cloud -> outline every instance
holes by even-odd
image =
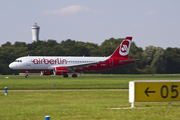
[[[156,13],[154,12],[148,12],[147,15],[154,15]]]
[[[73,6],[64,7],[58,10],[47,10],[42,13],[45,15],[62,15],[71,14],[82,13],[86,13],[97,12],[93,10],[92,10],[87,7],[82,6],[78,5],[71,5]]]

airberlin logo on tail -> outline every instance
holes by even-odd
[[[128,55],[131,42],[130,40],[124,40],[121,44],[119,50],[119,54],[123,56]]]
[[[126,52],[128,48],[127,45],[122,45],[121,51],[125,52],[124,51]]]

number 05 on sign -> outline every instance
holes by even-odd
[[[139,102],[175,102],[180,101],[180,80],[157,80],[159,81],[153,80],[142,81],[138,80],[140,81],[130,81],[129,84],[129,101],[130,103]]]

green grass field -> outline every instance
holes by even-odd
[[[134,105],[138,108],[128,109],[109,109],[112,108],[126,108],[130,107],[130,103],[128,101],[128,91],[109,91],[96,90],[92,91],[17,91],[10,91],[6,97],[3,92],[0,92],[0,119],[3,120],[44,120],[46,115],[50,115],[51,120],[106,120],[132,120],[130,119],[137,120],[163,120],[167,119],[168,120],[172,120],[179,119],[180,115],[180,103],[174,103],[170,106],[168,106],[168,103],[137,103]]]
[[[68,78],[64,78],[61,76],[31,76],[28,78],[23,77],[25,76],[11,75],[0,75],[0,89],[3,90],[5,86],[6,88],[7,86],[9,90],[17,89],[15,90],[22,89],[26,90],[29,89],[127,89],[128,87],[129,81],[138,80],[180,80],[180,75],[178,74],[173,74],[175,75],[170,74],[162,75],[117,75],[104,75],[100,74],[94,75],[96,74],[91,75],[86,74],[82,76],[78,76],[77,78],[72,78],[71,76]],[[10,78],[5,78],[5,77],[9,77]],[[54,86],[55,83],[55,88]]]
[[[110,109],[113,108],[130,108],[130,104],[128,98],[128,91],[112,90],[79,90],[73,91],[73,89],[111,89],[128,88],[129,81],[138,80],[180,80],[180,75],[174,74],[176,75],[89,75],[79,76],[75,79],[70,77],[65,79],[61,76],[31,76],[27,79],[22,76],[4,75],[0,76],[0,87],[3,91],[0,91],[0,120],[44,120],[46,115],[49,115],[51,120],[116,120],[156,120],[178,120],[180,117],[180,103],[175,102],[170,106],[166,103],[135,103],[136,108],[130,109]],[[23,90],[54,89],[67,89],[69,90],[57,91],[9,91],[7,96],[4,95],[4,87],[8,87],[8,89],[14,90],[18,90],[25,89]],[[56,85],[54,88],[54,83]]]

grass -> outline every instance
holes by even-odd
[[[2,90],[5,88],[3,87],[8,87],[9,90],[17,89],[26,89],[24,90],[31,89],[127,89],[128,87],[129,81],[138,80],[180,80],[180,76],[179,74],[175,74],[175,75],[170,74],[156,75],[158,74],[152,75],[104,75],[100,74],[94,75],[96,74],[91,75],[86,74],[82,76],[78,76],[78,78],[72,78],[70,75],[69,78],[64,78],[61,76],[31,76],[28,78],[23,77],[25,76],[11,75],[0,75],[0,89]],[[8,78],[5,77],[10,77]],[[55,83],[55,87],[54,85]]]
[[[110,90],[95,90],[87,91],[79,90],[75,91],[67,90],[62,91],[9,91],[7,96],[4,95],[4,91],[0,91],[0,120],[36,120],[45,119],[46,114],[51,116],[51,120],[71,120],[69,119],[78,120],[127,120],[131,119],[138,120],[178,120],[180,116],[180,103],[176,102],[169,106],[168,103],[135,103],[136,108],[130,109],[109,109],[112,108],[129,108],[130,104],[128,100],[128,91]],[[128,88],[129,81],[138,80],[180,80],[180,75],[177,74],[173,75],[89,75],[79,76],[75,79],[70,77],[66,79],[61,76],[31,76],[27,80],[24,76],[8,75],[4,75],[0,76],[0,89],[4,89],[4,87],[8,87],[8,90],[22,89],[26,90],[27,89],[79,89],[111,89]],[[56,85],[54,88],[54,83]]]
[[[94,75],[95,74],[92,75],[88,74],[83,76],[78,76],[78,78],[72,78],[71,76],[68,78],[64,78],[61,76],[31,76],[28,78],[23,77],[25,76],[11,75],[0,75],[0,89],[3,90],[5,86],[6,88],[7,86],[9,90],[17,89],[15,90],[22,89],[26,90],[29,89],[127,89],[129,84],[129,81],[138,80],[180,80],[180,76],[179,74],[171,75],[173,74],[161,75],[100,75],[102,74]],[[10,78],[5,78],[8,77]],[[55,87],[54,85],[55,83]]]
[[[162,120],[166,119],[171,120],[179,119],[180,115],[179,113],[180,109],[180,103],[174,103],[170,106],[168,106],[168,103],[137,103],[134,105],[138,108],[128,109],[109,109],[112,108],[125,108],[130,107],[130,103],[128,101],[128,91],[118,91],[96,90],[92,91],[27,91],[20,91],[16,92],[11,90],[6,97],[3,92],[0,92],[0,103],[1,107],[0,112],[0,120],[37,120],[44,119],[46,115],[50,115],[51,120],[71,120],[69,119],[78,120],[116,120],[120,119],[125,120],[129,119],[140,120],[145,120],[143,119],[150,120],[155,119]]]

